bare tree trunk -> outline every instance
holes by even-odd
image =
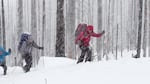
[[[17,15],[18,13],[17,17],[18,15],[17,26],[18,32],[17,30],[18,34],[18,40],[19,40],[21,33],[23,30],[23,0],[18,0],[18,10],[16,11],[18,11]]]
[[[65,39],[65,30],[64,15],[64,0],[57,0],[57,22],[56,27],[57,25],[57,29],[56,33],[57,31],[56,36],[56,57],[65,57],[65,41],[64,43]]]
[[[67,36],[65,37],[67,37],[66,42],[67,40],[67,45],[66,45],[68,57],[74,59],[75,59],[75,46],[74,41],[75,37],[74,36],[75,22],[75,0],[68,0],[68,4],[67,9],[68,7],[66,17],[67,20],[66,23],[66,32]]]
[[[130,36],[131,41],[130,44],[131,42],[130,46],[131,44],[131,49],[135,49],[136,47],[135,43],[136,45],[136,38],[135,40],[137,32],[136,31],[137,29],[135,25],[136,24],[135,17],[136,17],[135,14],[135,3],[137,3],[133,0],[132,1],[132,5],[131,3],[132,11],[131,9],[132,14],[131,15],[132,21],[131,22],[132,26],[131,29],[133,29],[129,32],[133,35]],[[134,40],[133,41],[133,39],[134,39]]]
[[[148,12],[149,16],[148,14],[149,20],[148,18],[148,23],[149,35],[148,34],[149,38],[149,42],[148,40],[149,46],[149,58],[150,56],[150,0],[149,0],[148,5]]]
[[[105,6],[101,8],[103,8],[103,10],[102,11],[104,10],[104,13],[102,12],[103,15],[102,23],[102,27],[104,27],[104,30],[107,31],[108,26],[107,21],[108,23],[108,9],[107,5],[108,7],[107,2],[109,0],[106,0],[104,4],[101,6]],[[109,32],[106,32],[102,43],[103,43],[103,59],[106,55],[107,57],[107,33]],[[103,3],[103,0],[102,1]],[[103,21],[103,19],[104,19],[104,20]],[[104,23],[104,24],[103,25],[103,23]]]
[[[118,58],[118,25],[117,23],[117,27],[116,38],[116,61]]]
[[[107,60],[109,60],[109,55],[108,54],[110,53],[110,49],[111,45],[110,47],[111,41],[110,40],[111,36],[110,33],[111,23],[110,25],[111,21],[111,5],[112,1],[110,0],[108,0],[108,21],[107,26],[108,24],[107,29],[107,44],[108,42],[107,46],[106,59]]]
[[[106,40],[105,45],[105,49],[104,53],[106,57],[106,60],[109,60],[109,56],[108,55],[110,51],[110,26],[111,28],[110,24],[111,20],[110,22],[111,15],[110,17],[111,7],[111,0],[107,0],[106,3],[106,7],[107,5],[106,9],[107,13],[106,11],[106,29],[104,30],[107,30],[105,38]]]
[[[143,9],[142,11],[143,4],[143,0],[139,0],[139,15],[138,20],[139,18],[139,22],[138,26],[139,24],[138,29],[138,39],[137,43],[138,41],[137,46],[137,53],[135,57],[136,58],[140,58],[141,48],[141,44],[142,30],[142,13]]]
[[[102,30],[102,0],[98,0],[98,32],[101,32]],[[98,60],[101,60],[102,58],[102,39],[97,39],[97,48]]]
[[[138,32],[138,26],[139,22],[137,16],[138,18],[139,13],[138,8],[139,10],[138,6],[139,0],[135,0],[134,3],[134,29],[136,29],[132,31],[135,31],[135,39],[136,37],[135,42],[134,44],[136,45],[134,45],[136,50],[137,47],[138,39],[138,35],[137,30]]]
[[[46,17],[45,10],[45,0],[43,0],[43,10],[42,23],[42,45],[44,48],[44,41],[45,39],[44,40],[45,27],[46,23],[45,25],[46,21]],[[44,51],[42,51],[42,56],[44,56]]]
[[[121,25],[120,23],[121,27],[121,57],[123,57],[123,48],[122,44],[123,46],[122,34],[122,26],[123,28],[122,23],[123,22],[122,19],[123,15],[122,14],[122,9],[123,11],[122,7],[123,9],[122,4],[123,6],[122,2],[123,0],[120,1],[121,7],[121,11],[120,9],[121,13]]]
[[[112,20],[112,24],[111,25],[112,29],[111,34],[112,32],[111,36],[112,40],[111,39],[112,43],[111,50],[112,50],[112,54],[114,54],[114,25],[115,19],[114,15],[115,11],[115,2],[113,0],[112,5],[112,16],[111,14]]]
[[[2,45],[2,31],[1,20],[1,13],[0,15],[0,45]]]
[[[147,46],[147,17],[148,19],[147,14],[147,0],[145,0],[144,7],[145,11],[144,9],[144,25],[143,23],[144,27],[143,42],[143,57],[146,57],[147,48],[146,50]]]
[[[36,8],[36,0],[31,0],[31,30],[34,41],[37,43],[37,21],[36,23],[37,19]],[[38,62],[39,58],[39,56],[37,56],[37,50],[34,50],[33,53],[33,63],[34,67]]]
[[[81,4],[80,0],[77,0],[77,7],[76,5],[77,11],[77,24],[81,23],[81,10],[80,12],[81,8]],[[80,50],[77,45],[75,51],[76,55],[76,59],[78,59],[80,52]]]
[[[19,43],[21,34],[23,30],[23,0],[18,0],[17,3],[18,1],[17,6],[17,17],[18,15],[17,20],[17,37],[18,35],[17,39],[17,43]],[[16,62],[18,58],[20,60],[21,59],[19,55],[18,57],[19,53],[17,53],[17,58],[16,55],[14,59]],[[17,65],[17,61],[16,63],[15,67]],[[19,65],[20,65],[20,64],[19,63]]]
[[[87,14],[88,18],[88,22],[87,20],[88,24],[91,24],[91,18],[90,20],[91,14],[91,8],[90,10],[91,7],[90,0],[88,0],[88,3],[87,3],[89,7],[88,8],[88,16]]]
[[[2,36],[3,40],[3,48],[6,49],[6,43],[5,30],[5,19],[4,6],[4,1],[3,0],[1,1],[2,11],[2,30],[3,36],[2,34],[3,38]]]
[[[81,19],[82,23],[84,20],[83,16],[84,18],[84,0],[82,0],[81,4],[82,2],[82,14],[81,12],[82,16],[81,15],[82,21]]]

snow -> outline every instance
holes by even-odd
[[[31,33],[27,31],[23,32],[25,34],[29,34],[30,36]]]
[[[48,57],[44,56],[43,58],[42,56],[37,67],[31,69],[31,71],[27,73],[24,73],[20,67],[9,67],[8,70],[8,74],[5,76],[2,75],[3,70],[0,67],[0,84],[150,84],[149,77],[150,79],[150,67],[149,69],[150,62],[150,58],[142,58],[138,59],[130,58],[128,57],[117,60],[113,60],[96,62],[91,62],[76,64],[76,61],[68,58]]]

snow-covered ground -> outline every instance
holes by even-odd
[[[123,58],[116,61],[117,60],[102,61],[98,62],[94,62],[88,63],[90,62],[84,63],[76,64],[76,62],[77,61],[66,58],[46,57],[42,57],[40,60],[38,67],[34,68],[33,67],[29,73],[24,73],[20,67],[14,67],[8,68],[8,74],[5,76],[2,75],[3,71],[1,67],[0,70],[0,84],[150,84],[150,58],[142,58],[138,59],[130,58]]]

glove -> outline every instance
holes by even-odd
[[[9,47],[8,52],[11,53],[11,49]]]
[[[102,34],[106,33],[104,32],[106,31],[102,31]]]
[[[43,50],[44,48],[45,47],[40,47],[38,48]]]

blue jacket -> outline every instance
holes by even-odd
[[[0,62],[3,62],[5,57],[5,56],[10,55],[10,52],[7,52],[3,49],[5,48],[0,47]]]

